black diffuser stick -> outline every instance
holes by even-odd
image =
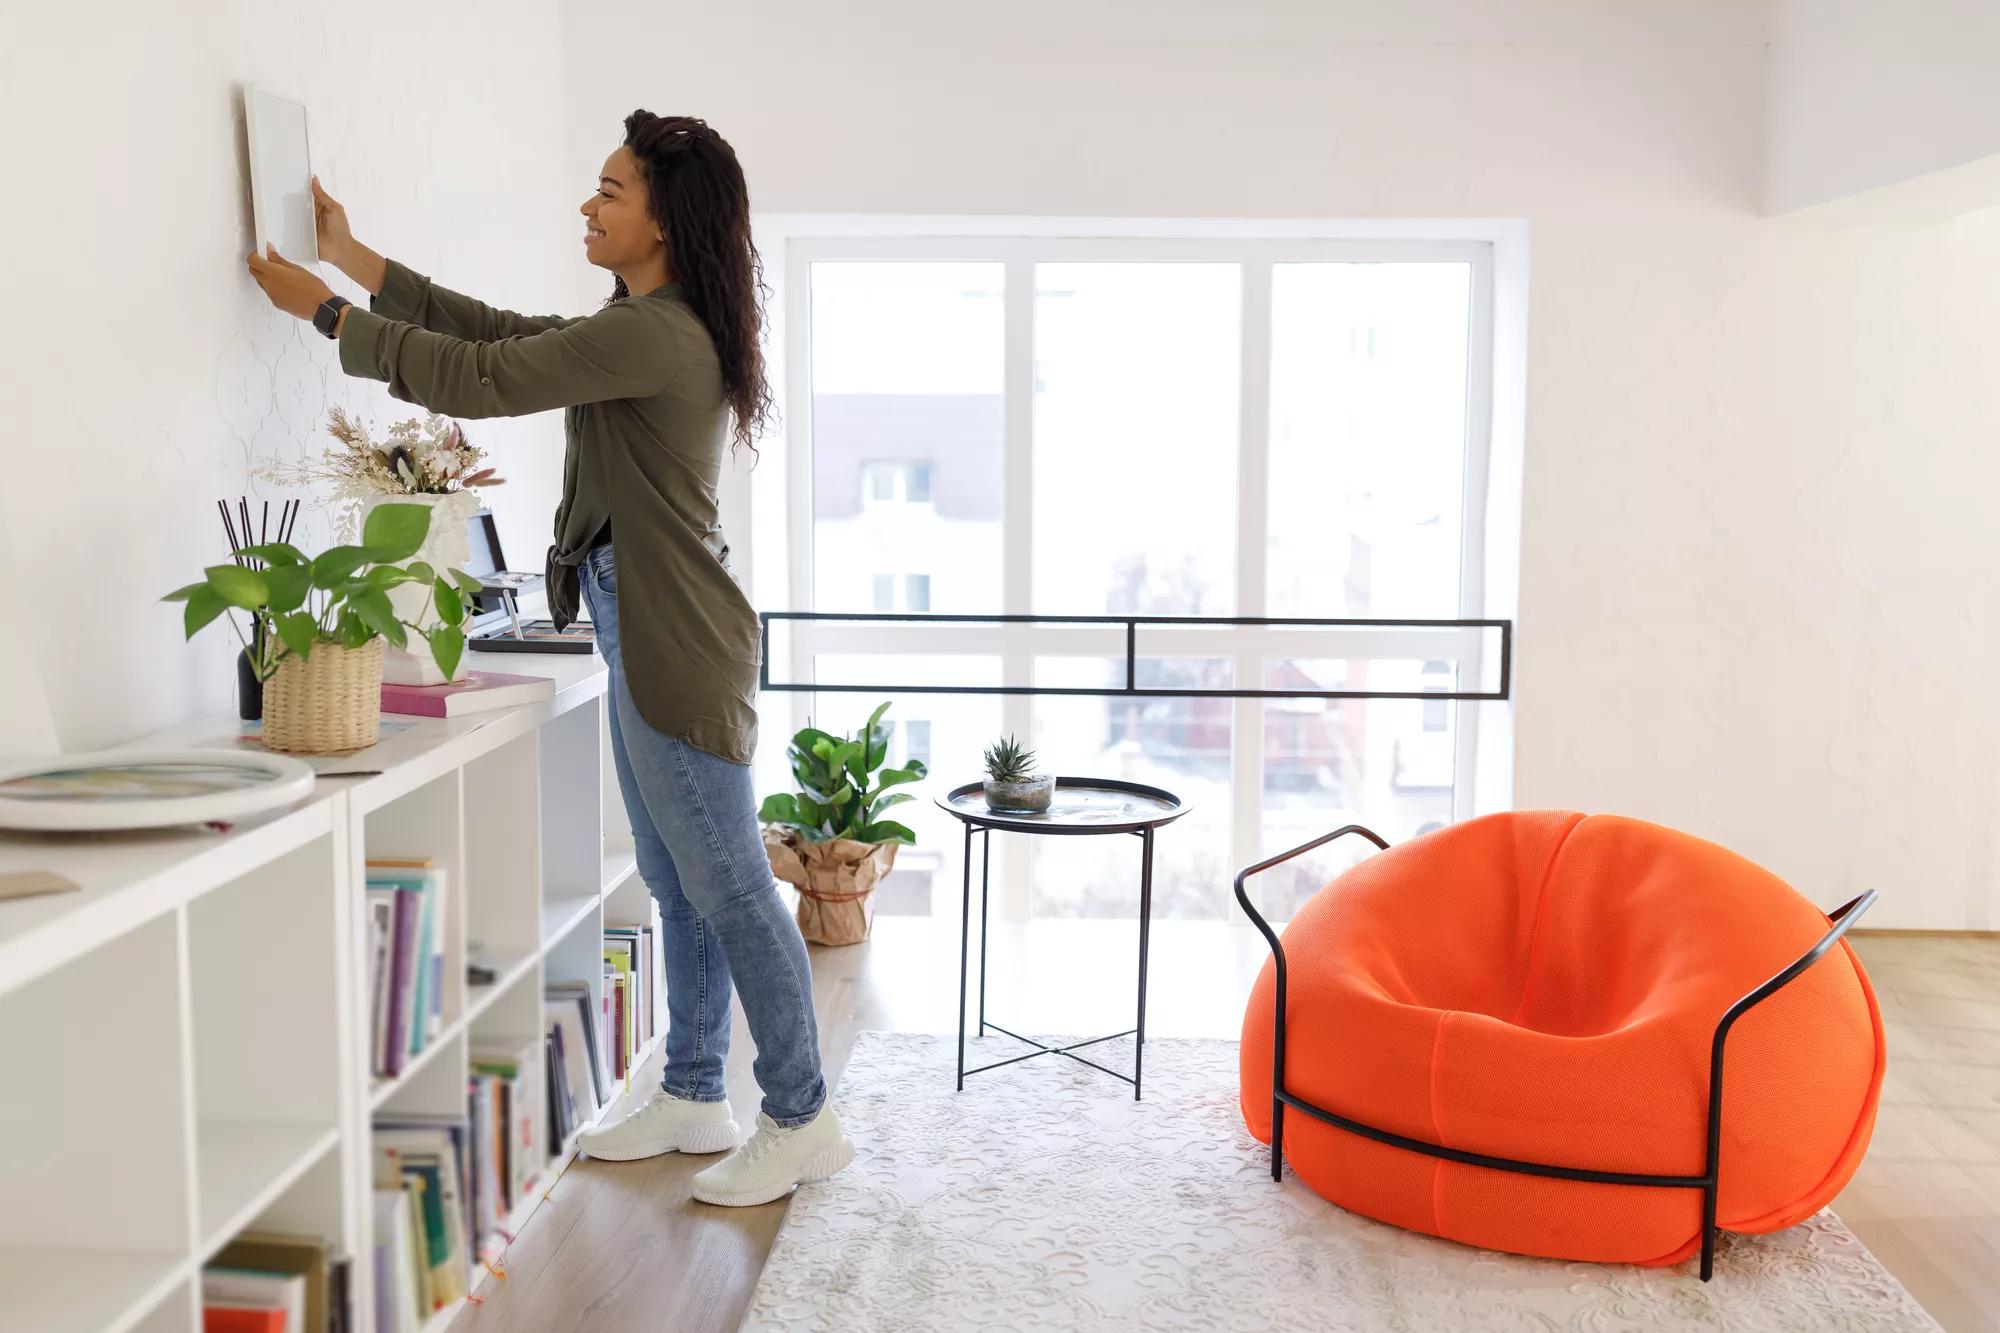
[[[251,519],[247,504],[247,497],[239,496],[239,511],[243,541],[246,547],[250,544],[250,539],[254,530],[251,523]]]
[[[262,503],[262,510],[260,526],[260,544],[269,544],[269,508],[268,499]]]
[[[243,563],[240,553],[240,546],[225,500],[218,499],[217,504],[223,520],[233,559],[239,566]]]

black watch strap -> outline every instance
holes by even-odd
[[[329,338],[336,337],[336,326],[341,309],[352,304],[349,300],[335,294],[319,306],[314,315],[313,322],[316,329]]]

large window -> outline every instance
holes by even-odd
[[[1485,243],[866,238],[791,241],[786,274],[797,322],[790,345],[788,443],[805,483],[793,488],[793,532],[811,536],[792,564],[794,608],[837,612],[1441,619],[1476,616],[1481,514],[1466,492],[1486,463],[1490,249]],[[1193,802],[1194,813],[1159,838],[1154,910],[1161,917],[1226,918],[1234,869],[1352,819],[1398,840],[1450,821],[1468,809],[1474,705],[1420,696],[1493,688],[1496,639],[1445,626],[1398,629],[1146,626],[1137,649],[1136,684],[1159,688],[1374,689],[1415,697],[1365,700],[898,695],[898,747],[923,752],[935,775],[922,801],[901,807],[922,841],[898,857],[898,889],[882,910],[956,912],[961,832],[928,798],[979,775],[980,748],[1002,732],[1029,739],[1052,770],[1165,785]],[[1123,629],[867,622],[789,627],[773,648],[793,680],[1088,686],[1123,684]],[[1136,911],[1136,843],[1117,839],[999,840],[993,845],[999,909],[1013,916],[1128,916]],[[1267,908],[1283,918],[1339,864],[1317,858],[1272,875],[1260,890]],[[797,719],[852,726],[878,701],[870,695],[796,694]]]

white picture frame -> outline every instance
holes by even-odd
[[[311,188],[311,172],[306,105],[254,84],[245,89],[246,126],[256,249],[261,255],[273,244],[284,258],[303,265],[318,262],[315,213]]]

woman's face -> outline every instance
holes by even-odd
[[[640,164],[627,148],[621,145],[603,164],[597,190],[580,208],[588,223],[584,240],[586,256],[593,265],[613,271],[634,269],[664,247],[658,222],[651,216],[649,196]]]

